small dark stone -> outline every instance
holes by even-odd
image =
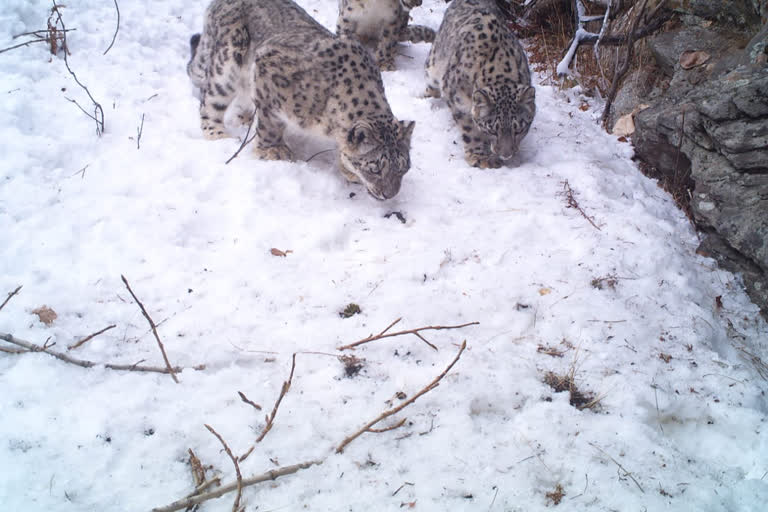
[[[349,303],[343,310],[338,313],[341,318],[349,318],[357,314],[361,313],[361,309],[358,305],[354,303]]]
[[[384,215],[385,218],[389,218],[394,215],[400,222],[404,224],[406,223],[406,219],[403,213],[399,211],[393,211]]]

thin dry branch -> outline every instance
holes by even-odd
[[[248,404],[255,408],[256,409],[261,411],[262,407],[254,402],[247,398],[245,394],[239,391],[238,390],[238,394],[243,402]]]
[[[164,346],[160,339],[154,322],[147,312],[144,306],[134,293],[125,277],[121,275],[122,280],[131,295],[140,308],[142,313],[150,325],[152,331],[158,344],[168,371],[174,381],[178,384],[179,382],[168,359]]]
[[[562,194],[563,194],[566,199],[567,207],[576,209],[593,227],[599,231],[602,230],[597,226],[592,217],[588,216],[581,207],[575,197],[574,192],[569,183],[567,179],[562,182],[564,190]]]
[[[402,420],[390,426],[379,429],[374,428],[370,428],[369,427],[368,432],[375,433],[383,433],[394,430],[403,426],[407,420],[407,418],[403,418]]]
[[[19,285],[16,289],[9,293],[8,294],[5,300],[0,305],[0,310],[2,310],[9,301],[16,295],[17,295],[22,288],[22,285]]]
[[[86,93],[94,106],[94,115],[87,114],[96,121],[96,134],[100,137],[105,128],[103,107],[94,98],[87,87],[77,78],[77,76],[70,66],[67,58],[68,52],[67,40],[66,36],[67,30],[62,18],[60,11],[60,7],[55,0],[52,0],[53,6],[52,13],[56,14],[57,19],[56,23],[61,25],[61,29],[63,44],[64,63],[68,71],[75,81]],[[69,100],[76,104],[81,110],[86,111],[74,100]]]
[[[137,129],[137,149],[140,149],[140,143],[143,132],[143,127],[144,123],[145,115],[146,114],[142,113],[140,124],[140,125]]]
[[[644,13],[648,0],[642,0],[639,6],[638,11],[631,23],[626,41],[626,55],[622,65],[617,67],[605,104],[601,120],[603,128],[606,128],[610,114],[612,104],[618,92],[621,81],[631,65],[634,53],[634,45],[636,38],[636,31],[638,24]],[[659,5],[663,5],[663,0]]]
[[[188,497],[177,501],[169,505],[152,509],[152,512],[172,512],[183,509],[213,499],[223,496],[223,495],[238,489],[238,482],[234,482],[220,487],[213,491],[206,493]],[[313,466],[322,464],[323,460],[318,459],[283,467],[245,479],[239,482],[241,489],[266,481],[274,480],[280,477],[296,473],[301,470],[306,469]]]
[[[113,324],[101,330],[83,338],[73,344],[69,345],[66,350],[72,350],[77,348],[99,335],[107,331],[116,327],[117,326]]]
[[[232,507],[233,512],[240,512],[240,501],[242,494],[243,481],[239,465],[237,458],[233,455],[229,447],[222,437],[210,425],[206,424],[204,426],[219,440],[228,456],[229,456],[235,468],[236,476],[237,480],[236,484],[237,493]]]
[[[340,445],[336,449],[336,453],[342,453],[346,446],[359,436],[366,432],[370,432],[371,427],[384,419],[397,413],[409,405],[413,403],[422,396],[438,386],[440,382],[456,363],[459,359],[466,347],[466,340],[464,340],[457,354],[453,360],[446,368],[446,369],[424,388],[407,400],[398,406],[384,412],[361,428],[361,429],[344,439]]]
[[[116,8],[117,16],[116,29],[111,42],[107,49],[104,51],[103,55],[106,55],[109,50],[111,49],[114,44],[119,30],[120,24],[120,14],[119,7],[117,1],[118,0],[114,0],[115,8]]]
[[[357,347],[357,346],[377,340],[385,338],[410,334],[414,334],[431,347],[436,350],[438,350],[436,346],[429,342],[422,336],[420,334],[421,331],[430,330],[435,330],[456,329],[474,325],[480,325],[478,321],[452,326],[429,326],[391,333],[387,333],[387,331],[402,319],[398,318],[379,334],[375,335],[371,335],[363,339],[350,344],[339,347],[336,349],[341,351]]]
[[[47,346],[42,346],[17,338],[10,334],[0,332],[0,340],[25,348],[19,353],[40,352],[44,352],[62,361],[85,368],[89,368],[99,366],[112,370],[125,371],[146,372],[167,374],[171,372],[180,372],[185,369],[182,367],[175,367],[171,369],[164,367],[157,367],[141,366],[137,363],[129,365],[122,364],[102,363],[79,359],[71,357],[66,354],[52,350]],[[206,369],[204,365],[192,367],[196,370],[201,370]]]
[[[254,123],[256,119],[256,115],[254,114],[248,127],[246,133],[240,146],[236,152],[225,162],[225,165],[229,164],[233,160],[234,160],[245,147],[247,145],[251,142],[256,138],[257,134],[255,131],[254,134],[250,139],[248,138]]]
[[[188,450],[189,456],[189,461],[192,471],[195,482],[196,487],[200,485],[206,481],[205,473],[205,469],[199,459],[190,447]]]
[[[288,380],[283,382],[280,394],[270,414],[266,416],[266,424],[264,429],[256,441],[257,444],[262,441],[272,427],[280,404],[291,386],[296,364],[296,354],[294,353],[292,357],[292,364]]]
[[[601,448],[593,443],[589,442],[590,445],[602,453],[618,466],[618,468],[624,472],[624,476],[628,476],[632,480],[642,493],[644,493],[644,489],[642,487],[634,477],[631,472],[627,470],[617,461],[609,454]]]

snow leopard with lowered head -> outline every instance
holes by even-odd
[[[410,9],[422,5],[422,0],[339,0],[339,14],[337,22],[337,35],[345,37],[355,37],[365,44],[369,44],[375,47],[374,53],[377,62],[382,70],[394,70],[394,60],[397,44],[404,41],[419,42],[432,42],[435,37],[435,31],[425,26],[417,25],[408,25]]]
[[[494,0],[453,0],[445,14],[427,61],[428,95],[445,98],[462,133],[466,160],[472,167],[497,168],[517,152],[521,141],[528,132],[535,114],[535,91],[532,86],[528,62],[522,46],[504,21],[504,14]]]
[[[203,35],[191,38],[192,58],[188,65],[188,73],[194,85],[201,90],[200,118],[204,136],[214,139],[227,136],[223,124],[225,111],[240,96],[246,96],[255,108],[257,141],[254,146],[255,155],[264,159],[292,159],[292,153],[283,140],[283,132],[288,124],[334,139],[338,143],[340,171],[348,180],[363,183],[370,194],[379,199],[391,198],[398,193],[403,176],[410,168],[410,143],[414,122],[400,122],[393,116],[386,98],[380,72],[367,50],[356,40],[337,38],[291,0],[214,0],[207,8]]]

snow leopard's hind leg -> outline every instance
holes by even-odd
[[[207,139],[216,139],[229,136],[224,128],[224,117],[228,108],[238,95],[248,94],[242,90],[249,67],[248,54],[250,39],[247,28],[243,22],[238,11],[228,13],[222,13],[216,20],[218,27],[217,34],[206,32],[200,39],[189,67],[194,70],[201,68],[205,69],[205,77],[201,91],[200,117],[203,134]],[[193,83],[197,77],[190,73]],[[190,46],[195,46],[194,35]]]

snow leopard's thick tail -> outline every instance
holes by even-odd
[[[431,43],[435,40],[436,32],[432,29],[428,27],[420,25],[408,25],[401,35],[400,41],[402,42],[409,41],[414,43],[425,42]]]

